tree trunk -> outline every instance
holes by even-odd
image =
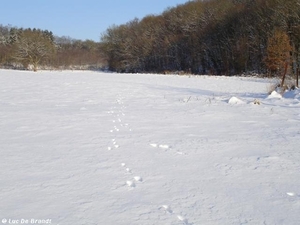
[[[289,63],[287,61],[285,64],[284,72],[282,78],[281,87],[285,86],[284,85],[286,74],[287,74],[288,66]]]
[[[39,61],[37,60],[33,60],[32,65],[33,63],[33,71],[36,72],[37,72],[38,68]]]
[[[300,72],[298,67],[297,66],[296,77],[296,87],[299,87],[299,72]]]

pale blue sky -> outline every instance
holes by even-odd
[[[123,24],[135,18],[136,17],[140,19],[147,15],[152,14],[156,15],[161,13],[168,7],[172,7],[187,2],[187,0],[0,0],[1,5],[0,10],[0,24],[5,25],[9,24],[13,26],[27,28],[34,28],[47,29],[56,35],[61,36],[69,36],[73,38],[85,40],[88,39],[99,41],[102,33],[105,32],[108,27],[114,24],[118,25]]]

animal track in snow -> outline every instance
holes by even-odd
[[[154,143],[152,144],[149,145],[155,148],[159,147],[158,146],[157,144]]]
[[[171,147],[170,145],[162,144],[151,143],[150,146],[154,148],[157,148],[164,149],[165,151],[172,148]],[[179,155],[187,155],[186,153],[179,151],[175,151],[177,152],[173,152],[174,154]]]
[[[188,223],[188,219],[183,216],[179,214],[177,214],[176,218],[180,221],[185,225],[191,225]],[[166,212],[170,214],[174,214],[174,213],[170,206],[168,205],[162,205],[162,206],[158,208],[161,209],[162,209]]]
[[[135,181],[142,182],[143,181],[142,177],[138,176],[135,176],[134,179]]]
[[[181,155],[188,155],[185,153],[177,151],[176,154]]]
[[[161,208],[165,210],[167,212],[172,214],[173,212],[170,206],[166,205],[162,205]]]
[[[110,147],[107,148],[109,152],[110,151],[113,149]]]
[[[157,147],[164,149],[169,149],[171,147],[168,145],[160,145]]]
[[[161,144],[160,144],[153,143],[149,145],[155,148],[158,148],[156,147],[163,149],[167,149],[171,148],[169,145]]]
[[[178,220],[182,221],[184,225],[185,224],[188,225],[188,220],[184,217],[180,215],[177,215]]]
[[[136,186],[134,182],[132,181],[126,181],[127,186],[130,187],[135,187]]]
[[[136,182],[140,183],[143,182],[143,178],[140,176],[135,176],[133,177],[132,178],[132,179],[126,181],[127,186],[131,187],[135,187],[136,186]],[[130,168],[126,167],[126,164],[125,163],[121,163],[121,166],[125,168],[125,169],[128,174],[132,174],[132,172]]]
[[[292,197],[296,196],[296,193],[292,192],[287,192],[286,194]]]
[[[136,187],[136,183],[134,182],[142,182],[143,180],[140,176],[136,176],[131,180],[127,180],[126,183],[128,187],[132,187],[132,188]]]
[[[115,147],[113,148],[117,148],[121,147],[117,144],[116,139],[112,139],[111,141],[113,146]],[[109,150],[112,150],[112,148],[110,147],[107,147],[111,149],[107,149]]]

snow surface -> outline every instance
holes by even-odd
[[[51,224],[70,225],[82,224],[127,225],[204,225],[234,224],[273,225],[278,224],[295,225],[300,223],[300,97],[298,89],[279,98],[274,92],[270,98],[266,94],[272,80],[253,78],[199,76],[195,77],[87,72],[55,72],[47,71],[37,72],[0,70],[0,149],[1,153],[0,176],[0,224],[14,220],[35,219],[41,224],[50,218]]]

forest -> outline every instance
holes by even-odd
[[[34,71],[40,68],[71,69],[91,69],[107,67],[110,71],[140,73],[166,73],[223,75],[262,74],[270,76],[284,76],[290,74],[298,79],[300,63],[300,0],[193,0],[164,10],[160,15],[148,15],[141,19],[136,18],[122,25],[112,25],[103,33],[99,42],[75,40],[69,37],[56,37],[51,31],[36,29],[26,29],[0,25],[0,67],[18,67],[27,68],[31,66]]]
[[[4,68],[23,69],[31,69],[35,71],[39,69],[102,69],[106,64],[100,49],[101,43],[90,40],[83,41],[74,39],[70,37],[61,37],[55,36],[51,31],[32,28],[18,28],[10,26],[6,26],[0,25],[0,67]]]
[[[281,74],[287,65],[290,73],[295,74],[299,71],[300,29],[300,0],[193,0],[179,6],[167,9],[160,15],[149,15],[140,20],[134,19],[125,24],[109,27],[102,37],[103,50],[107,57],[109,68],[114,71],[123,72],[154,72],[165,73],[177,71],[182,73],[203,74],[218,74],[233,75],[247,73],[267,74],[271,76]]]

